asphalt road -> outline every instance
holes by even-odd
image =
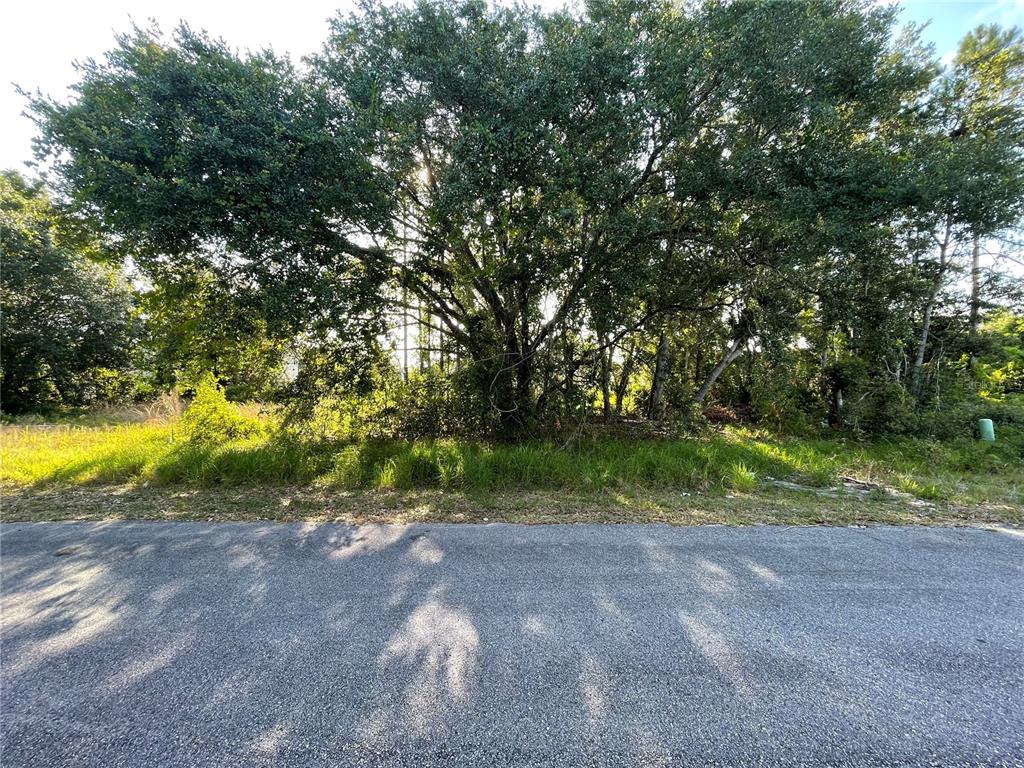
[[[14,766],[336,766],[1024,765],[1024,537],[1020,531],[877,528],[671,528],[659,526],[368,526],[277,524],[50,523],[0,526],[3,625],[0,765]]]

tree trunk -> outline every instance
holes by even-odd
[[[921,378],[934,307],[940,291],[948,262],[948,253],[950,241],[951,226],[947,222],[944,239],[940,246],[940,264],[938,273],[923,312],[922,323],[922,331],[912,369],[911,378],[912,391],[915,396],[919,396],[921,392],[922,382]]]
[[[973,343],[976,338],[980,323],[981,295],[980,241],[979,237],[975,235],[973,241],[971,279],[971,288],[969,334],[970,339]],[[973,368],[974,354],[974,348],[972,343],[970,353],[971,364]]]
[[[491,405],[498,410],[499,422],[499,431],[502,436],[513,437],[517,433],[519,416],[516,403],[514,373],[508,367],[508,362],[502,357],[490,384],[489,395]],[[488,376],[492,375],[488,371]]]
[[[922,319],[922,331],[914,361],[912,372],[912,387],[914,395],[919,395],[921,390],[921,378],[929,334],[933,309],[938,290],[936,285],[936,289],[932,292],[926,305]]]
[[[600,338],[601,345],[606,347],[601,352],[601,371],[602,413],[603,420],[607,423],[610,419],[611,413],[611,360],[612,352],[611,348],[607,346],[607,337],[603,334]]]
[[[692,400],[698,405],[702,404],[711,388],[716,382],[727,367],[739,357],[742,353],[746,339],[740,338],[736,338],[732,343],[726,353],[716,366],[715,366]]]
[[[664,331],[660,336],[656,354],[655,367],[647,410],[647,419],[660,420],[663,415],[663,408],[662,401],[669,360],[669,341]]]
[[[480,361],[496,366],[492,369],[489,393],[491,403],[499,412],[501,434],[507,437],[515,437],[522,433],[534,411],[534,404],[532,400],[532,366],[529,357],[522,354],[519,340],[514,333],[506,331],[503,354],[496,359],[484,350],[480,351],[483,356]]]
[[[430,356],[431,341],[430,326],[430,314],[426,307],[422,307],[420,311],[420,318],[418,338],[418,363],[420,373],[423,373],[429,369],[431,363]]]
[[[517,355],[515,377],[515,421],[521,430],[531,425],[535,412],[533,398],[533,365],[530,356]]]
[[[622,414],[622,404],[628,386],[635,360],[635,342],[632,342],[621,369],[620,375],[615,388],[615,413],[617,416]]]

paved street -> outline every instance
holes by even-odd
[[[672,528],[660,526],[366,526],[286,524],[54,523],[2,525],[2,766],[329,766],[1024,765],[1024,538],[1020,531],[878,528]]]

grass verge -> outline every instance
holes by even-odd
[[[302,441],[269,429],[241,439],[199,442],[182,440],[177,422],[109,425],[8,426],[0,428],[0,486],[4,493],[2,516],[8,520],[128,518],[191,519],[500,520],[523,522],[823,523],[884,522],[998,522],[1021,524],[1024,505],[1024,434],[1005,429],[998,442],[902,440],[864,444],[839,440],[782,439],[751,432],[733,431],[699,439],[668,441],[599,440],[580,442],[567,449],[543,442],[507,445],[451,440],[394,441],[348,444]],[[854,497],[841,491],[843,481],[853,479],[875,490]]]

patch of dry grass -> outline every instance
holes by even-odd
[[[761,491],[754,494],[616,491],[606,490],[576,493],[544,491],[515,492],[395,491],[336,491],[303,487],[257,488],[251,487],[177,488],[120,485],[81,487],[59,491],[8,491],[3,498],[0,515],[4,521],[82,520],[305,521],[341,521],[351,523],[465,522],[556,523],[663,523],[675,525],[721,524],[832,525],[875,524],[971,525],[983,524],[1024,525],[1024,509],[1014,505],[975,505],[927,504],[899,499],[861,499],[854,497],[824,497],[811,493]]]

